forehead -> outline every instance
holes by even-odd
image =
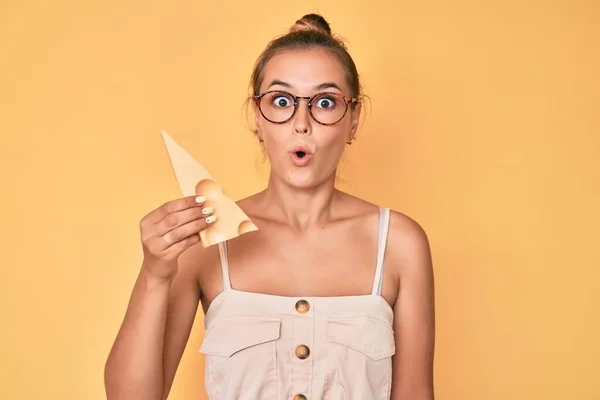
[[[327,50],[321,49],[305,49],[301,50],[289,50],[278,53],[269,60],[265,66],[263,73],[263,79],[260,88],[261,91],[265,91],[271,84],[275,80],[283,81],[291,85],[295,92],[299,95],[308,94],[313,92],[315,87],[324,83],[335,83],[341,88],[344,94],[348,94],[349,90],[344,69],[339,60],[332,55]]]

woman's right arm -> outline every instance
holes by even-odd
[[[141,235],[144,253],[144,260],[132,292],[124,319],[107,360],[105,368],[105,387],[108,400],[159,400],[166,399],[192,327],[200,296],[196,274],[198,258],[193,256],[201,246],[192,247],[199,242],[199,232],[212,223],[202,211],[202,202],[198,203],[192,196],[167,202],[143,218],[140,224]]]

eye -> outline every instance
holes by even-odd
[[[336,106],[336,100],[332,97],[326,96],[318,99],[315,103],[317,107],[324,109],[330,109]]]
[[[289,107],[292,103],[292,102],[289,97],[282,95],[278,95],[273,97],[273,104],[275,107],[284,108]]]

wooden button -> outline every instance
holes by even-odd
[[[300,359],[305,359],[309,357],[310,352],[309,348],[305,345],[300,345],[296,347],[295,352],[296,357]]]
[[[305,300],[300,300],[296,302],[295,308],[300,314],[304,314],[308,312],[310,308],[310,304]]]
[[[298,394],[293,397],[293,400],[307,400],[306,396],[305,396],[301,394]]]

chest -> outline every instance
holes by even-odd
[[[261,226],[259,231],[248,233],[227,242],[228,277],[232,288],[241,291],[293,297],[298,296],[311,296],[318,297],[363,295],[371,293],[375,278],[377,262],[379,238],[379,227],[375,224],[346,223],[314,230],[306,234],[299,234],[289,229],[267,224]],[[209,274],[204,274],[201,284],[205,309],[221,291],[223,278],[219,256],[216,255],[211,263]],[[389,304],[393,304],[397,293],[396,279],[383,264],[383,296]]]
[[[298,294],[318,296],[356,294],[368,293],[371,288],[376,268],[378,235],[378,229],[360,227],[355,224],[341,224],[300,234],[289,229],[268,225],[253,234],[244,235],[228,244],[230,278],[232,286],[240,289],[284,295]]]

